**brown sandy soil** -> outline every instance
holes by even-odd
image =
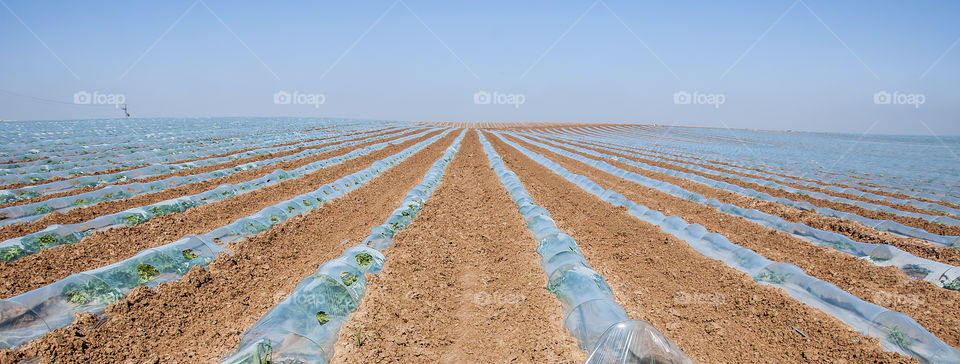
[[[306,139],[266,146],[240,149],[223,153],[208,156],[172,161],[166,163],[183,163],[238,154],[245,153],[252,150],[264,148],[288,146],[289,145],[306,142],[320,141],[326,139],[330,139],[330,137],[318,138]],[[38,182],[23,182],[4,185],[0,185],[0,189],[10,189],[58,181],[75,178],[77,177],[57,177]],[[133,166],[129,167],[123,167],[87,174],[85,175],[102,175],[115,173],[143,167],[141,166]],[[357,133],[345,134],[350,135]]]
[[[646,320],[659,328],[696,362],[712,363],[731,362],[802,362],[823,361],[837,363],[860,362],[910,362],[915,360],[882,350],[877,340],[861,335],[840,321],[795,300],[779,289],[757,284],[748,276],[698,253],[685,243],[630,215],[622,208],[615,208],[560,177],[496,139],[488,136],[509,168],[519,175],[537,204],[547,208],[558,225],[578,242],[587,260],[610,284],[618,301],[632,318]],[[807,334],[806,338],[793,330],[793,326]]]
[[[776,182],[792,187],[824,193],[830,195],[856,200],[894,207],[901,210],[911,212],[919,212],[934,215],[952,216],[944,212],[923,210],[912,206],[892,203],[885,201],[881,201],[840,193],[826,189],[817,187],[804,186],[799,184],[782,181]],[[829,183],[824,181],[800,178],[796,176],[777,173],[773,171],[747,167],[714,160],[706,160],[708,161],[728,166],[743,168],[760,172],[768,173],[782,177],[792,178],[810,182],[846,188],[851,187],[843,184]],[[691,163],[693,162],[681,161],[668,156],[681,156],[689,158],[699,158],[699,157],[687,155],[681,155],[659,151],[654,151],[644,148],[639,147],[632,151],[650,156],[655,156],[676,162]],[[912,199],[929,202],[933,202],[947,206],[956,208],[960,208],[956,205],[945,202],[926,199],[922,199],[895,193],[887,193],[877,190],[870,190],[869,192],[901,198]],[[694,163],[703,167],[749,177],[759,178],[770,180],[770,178],[741,172],[706,164]],[[625,150],[623,147],[604,145],[606,147]],[[584,142],[589,144],[600,145],[600,143],[592,142]]]
[[[131,179],[126,181],[93,187],[86,187],[58,193],[48,194],[27,199],[9,202],[4,204],[0,204],[0,208],[37,202],[53,198],[78,194],[104,188],[110,185],[121,185],[133,183],[139,183],[150,182],[160,180],[174,176],[187,176],[200,173],[204,173],[232,167],[246,163],[279,157],[294,154],[304,150],[322,148],[335,143],[325,143],[318,145],[303,147],[288,151],[258,155],[212,165],[166,173],[140,179]],[[385,134],[384,132],[372,135],[351,139],[349,140],[363,139],[373,136]],[[336,138],[334,137],[316,139],[316,141]],[[38,182],[33,184],[40,184],[53,181]],[[407,129],[402,132],[409,132]],[[119,171],[113,171],[112,173],[116,173]],[[358,132],[350,135],[359,134]]]
[[[790,193],[782,190],[742,181],[737,179],[724,177],[718,175],[699,172],[675,165],[637,157],[629,157],[630,159],[665,168],[697,174],[713,179],[723,181],[770,194],[776,197],[784,197],[796,201],[806,201],[821,207],[827,207],[841,211],[850,212],[873,219],[886,219],[893,220],[902,224],[919,228],[935,234],[944,235],[960,235],[960,226],[949,226],[933,223],[921,218],[906,217],[867,209],[852,205],[814,198],[802,194]],[[826,193],[826,190],[796,185],[792,186]],[[725,172],[759,178],[763,177],[725,170]],[[723,170],[717,167],[697,164],[703,167],[715,170]],[[846,196],[852,199],[859,199],[852,196]],[[918,211],[925,211],[914,208],[911,209]],[[787,182],[783,185],[792,185]],[[610,147],[616,149],[623,149]]]
[[[40,231],[53,224],[69,224],[82,222],[101,216],[126,210],[130,208],[143,206],[170,199],[190,195],[215,188],[220,185],[228,183],[235,184],[261,177],[279,169],[291,170],[316,161],[346,154],[354,150],[370,145],[400,138],[417,132],[410,132],[379,140],[369,142],[308,157],[235,173],[225,177],[187,184],[167,189],[154,193],[141,194],[127,199],[105,202],[82,208],[77,208],[63,213],[55,212],[33,222],[13,224],[0,227],[0,241]]]
[[[204,363],[222,360],[224,355],[235,349],[242,333],[278,302],[287,296],[301,279],[315,272],[318,266],[367,236],[371,228],[382,223],[392,213],[392,208],[378,208],[384,206],[398,206],[407,191],[420,181],[432,163],[441,156],[457,134],[453,131],[450,136],[417,153],[364,186],[307,214],[294,217],[245,241],[228,246],[234,255],[222,254],[209,265],[207,270],[195,266],[182,280],[159,285],[156,291],[141,286],[123,300],[110,304],[100,322],[92,315],[85,315],[71,326],[56,330],[16,351],[0,349],[0,362],[7,363],[28,359],[41,363],[103,363],[107,362],[152,363]],[[351,243],[340,244],[348,238]]]
[[[70,274],[106,265],[132,256],[144,249],[168,243],[188,235],[202,234],[298,195],[312,191],[345,175],[365,168],[374,162],[396,153],[439,132],[434,132],[427,136],[389,147],[337,165],[321,169],[313,173],[219,201],[195,207],[179,213],[156,217],[138,225],[97,232],[76,244],[59,246],[30,255],[8,263],[0,263],[0,297],[8,297],[28,291],[63,278]],[[442,140],[448,144],[456,135],[450,134]]]
[[[771,260],[790,263],[798,266],[811,276],[835,284],[840,288],[860,298],[905,314],[915,319],[932,333],[951,345],[960,347],[960,317],[953,314],[960,306],[960,292],[940,288],[929,282],[912,280],[894,267],[881,267],[852,256],[814,245],[786,233],[776,231],[739,218],[727,215],[711,207],[673,196],[612,175],[583,163],[531,145],[526,143],[525,147],[543,155],[560,164],[572,172],[585,175],[604,187],[624,194],[628,199],[669,215],[681,216],[689,223],[702,224],[708,231],[722,234],[736,244],[755,251]]]
[[[752,208],[781,217],[790,222],[799,222],[815,228],[840,233],[854,240],[878,244],[886,244],[893,245],[917,256],[954,265],[960,265],[960,250],[936,245],[923,240],[903,237],[895,234],[879,231],[871,227],[854,222],[838,218],[824,217],[813,211],[806,211],[772,202],[745,196],[729,191],[715,188],[690,180],[635,167],[624,163],[607,159],[603,160],[619,168],[638,173],[647,177],[672,183],[693,192],[701,194],[709,198],[713,198],[745,208]],[[600,158],[585,154],[565,144],[560,144],[538,139],[547,144],[594,159]],[[612,153],[592,148],[582,148],[615,155],[625,158],[630,158],[624,154]]]
[[[368,276],[369,288],[360,308],[341,329],[334,362],[357,363],[388,362],[470,362],[474,363],[517,362],[531,363],[582,362],[586,357],[577,347],[574,339],[562,328],[560,302],[546,291],[547,278],[540,267],[534,240],[509,196],[490,167],[475,132],[471,131],[466,137],[460,150],[449,166],[443,181],[414,222],[395,236],[396,245],[384,251],[388,260],[381,274]],[[359,348],[353,335],[362,331],[367,340]]]

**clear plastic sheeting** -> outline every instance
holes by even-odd
[[[826,189],[841,193],[872,198],[870,191],[879,191],[956,204],[960,203],[959,196],[955,191],[960,174],[952,168],[956,161],[941,152],[943,140],[917,136],[869,136],[864,140],[855,140],[844,134],[776,133],[755,131],[659,127],[656,133],[631,133],[633,137],[625,138],[622,129],[615,132],[594,130],[587,134],[584,130],[565,130],[552,136],[572,137],[581,140],[645,151],[651,155],[696,162],[729,169],[748,174],[762,175],[768,179]],[[868,153],[847,153],[845,163],[826,166],[816,161],[833,160],[844,151],[836,147],[859,142],[883,147],[873,149]],[[665,143],[664,134],[685,134],[685,138],[673,138]],[[915,201],[908,204],[923,208],[926,202]],[[922,164],[911,163],[921,159],[926,162]],[[713,141],[704,144],[705,138]],[[751,147],[745,149],[745,142]]]
[[[219,228],[200,236],[189,236],[162,246],[145,250],[130,258],[102,267],[70,276],[64,279],[17,296],[0,301],[0,309],[20,315],[0,317],[0,342],[10,347],[15,347],[55,329],[67,326],[74,320],[73,312],[102,312],[106,305],[124,296],[139,286],[155,287],[161,283],[179,279],[194,266],[204,266],[225,250],[215,242],[216,238],[223,237],[226,231],[236,231],[240,240],[276,225],[297,214],[303,214],[320,207],[320,203],[313,204],[308,210],[301,202],[308,196],[315,199],[321,197],[324,187],[339,186],[337,194],[322,197],[328,201],[360,187],[390,168],[445,136],[447,131],[411,146],[374,164],[366,169],[343,177],[314,191],[266,208],[253,215],[241,219],[227,226],[232,226],[238,223],[256,225],[245,231]],[[349,272],[353,276],[339,275],[332,277],[322,274],[317,276],[342,283],[345,296],[355,302],[360,298],[352,296],[347,287],[354,284],[365,285],[361,272],[368,268],[362,267]],[[366,265],[378,269],[382,264],[382,256],[371,255],[371,261]],[[65,288],[81,285],[78,280],[90,287],[75,294]],[[356,257],[352,255],[338,263],[350,264],[351,259],[361,265]],[[110,221],[102,221],[105,216],[92,221],[101,220],[96,226],[106,226]],[[362,248],[349,251],[358,254],[363,253]],[[29,310],[19,310],[17,304]]]
[[[589,158],[522,137],[517,137],[537,146],[593,166],[603,171],[664,193],[716,208],[722,213],[741,218],[765,227],[787,233],[814,244],[826,247],[867,260],[876,265],[897,267],[912,279],[925,280],[949,289],[960,290],[960,281],[947,273],[960,271],[959,267],[915,256],[898,248],[889,245],[858,242],[838,233],[815,229],[804,224],[789,222],[780,217],[753,209],[746,209],[697,194],[670,183],[646,177],[640,174],[618,168],[606,162]],[[598,194],[600,198],[615,205],[623,205],[626,200],[619,194],[609,189]],[[706,179],[700,176],[659,168],[658,171],[669,172],[683,178],[701,181]],[[682,219],[674,217],[665,221],[667,230],[681,226],[686,226]],[[582,153],[616,160],[614,156],[583,149]],[[630,161],[622,161],[640,168],[657,168]],[[659,224],[659,216],[651,215],[657,218],[650,218],[647,222]],[[696,233],[702,235],[708,233],[700,226]],[[687,237],[700,238],[700,236],[691,236],[689,231]],[[644,213],[657,213],[644,210]],[[715,184],[704,182],[711,186]]]
[[[345,154],[310,163],[289,171],[279,169],[267,175],[248,181],[236,184],[223,184],[213,189],[192,195],[180,197],[99,217],[91,221],[65,225],[54,225],[40,232],[0,242],[0,261],[8,262],[35,253],[41,249],[53,247],[58,245],[75,243],[94,232],[120,227],[137,225],[146,222],[154,217],[182,211],[196,206],[219,201],[302,176],[391,146],[424,136],[432,131],[428,130],[404,137],[363,147]],[[289,213],[278,209],[267,214],[265,218],[252,222],[245,221],[238,226],[231,224],[229,228],[241,234],[227,237],[235,239],[244,234],[253,233],[265,230],[269,225],[267,219],[277,220]],[[368,171],[363,177],[356,173],[331,185],[334,190],[344,191],[354,186],[362,179],[370,177],[372,172]],[[302,211],[305,206],[297,205],[298,201],[293,201],[295,211]],[[299,200],[310,200],[306,197]]]
[[[0,192],[0,202],[22,199],[49,193],[62,192],[78,188],[91,187],[153,176],[164,173],[185,170],[227,162],[259,155],[281,152],[324,143],[324,141],[299,141],[306,139],[312,139],[353,133],[373,129],[354,126],[342,125],[337,127],[301,133],[281,133],[268,144],[258,146],[255,141],[260,136],[248,136],[224,148],[214,150],[209,154],[196,154],[184,155],[178,160],[195,159],[189,162],[177,162],[171,163],[144,155],[140,153],[114,155],[110,157],[87,155],[86,158],[99,158],[102,164],[98,166],[84,166],[67,169],[61,157],[50,157],[44,159],[39,171],[35,173],[20,172],[3,176],[3,172],[11,173],[17,169],[0,169],[0,184],[20,182],[41,182],[57,176],[66,179]],[[173,145],[164,144],[152,145],[147,153],[168,153],[170,149],[178,148],[175,142]],[[85,175],[92,173],[99,173],[117,169],[128,169],[119,172],[94,175]],[[66,147],[85,143],[80,140],[75,140],[60,147]],[[60,156],[70,152],[63,150],[50,151],[50,153]],[[256,149],[236,153],[236,149],[244,149],[252,147]],[[288,144],[281,146],[268,146],[277,144]]]
[[[658,227],[663,231],[685,241],[694,249],[705,256],[722,261],[729,266],[752,276],[755,282],[775,286],[782,289],[792,297],[842,321],[862,334],[879,338],[883,348],[916,358],[922,362],[941,363],[960,363],[960,351],[945,343],[911,319],[902,314],[865,301],[830,284],[810,276],[794,265],[772,261],[751,250],[735,245],[720,234],[706,232],[702,226],[686,223],[681,217],[668,216],[627,200],[619,206],[625,206],[631,215]],[[606,190],[584,176],[575,174],[548,158],[501,137],[509,145],[567,180],[575,183],[586,191],[596,191],[599,186],[599,192],[590,192],[599,197],[605,194]],[[888,321],[887,317],[897,317],[901,319]]]
[[[538,243],[536,250],[541,257],[541,265],[548,277],[547,291],[557,296],[561,303],[563,326],[577,341],[579,348],[605,363],[627,363],[631,357],[623,357],[625,361],[614,361],[622,351],[641,353],[662,353],[666,363],[691,363],[690,359],[678,349],[669,352],[653,347],[644,347],[654,342],[666,344],[668,348],[676,348],[670,341],[651,325],[644,323],[649,330],[647,334],[654,336],[655,341],[631,340],[627,337],[614,337],[604,334],[624,322],[630,322],[624,309],[615,302],[612,291],[600,274],[593,270],[582,256],[574,239],[559,229],[545,208],[536,205],[515,173],[506,168],[502,160],[487,140],[480,134],[481,142],[490,161],[490,165],[510,194],[527,223],[528,230],[532,232]],[[618,201],[625,198],[620,194],[597,191],[608,199]],[[590,180],[578,178],[575,183],[586,184]]]
[[[304,158],[360,144],[395,136],[394,132],[353,141],[343,141],[363,137],[362,134],[325,139],[315,144],[335,144],[320,148],[312,148],[314,144],[306,146],[311,148],[291,155],[250,162],[240,165],[209,172],[183,176],[174,176],[161,180],[149,182],[137,182],[126,184],[109,186],[93,191],[67,196],[49,199],[44,201],[8,207],[0,209],[0,226],[37,220],[52,212],[58,212],[63,213],[76,208],[92,206],[102,202],[112,201],[129,198],[140,194],[155,193],[170,188],[227,176],[240,172]]]
[[[370,236],[359,244],[345,250],[339,257],[323,263],[314,274],[302,280],[290,295],[269,311],[243,334],[237,350],[223,363],[244,363],[257,364],[266,362],[303,363],[328,363],[332,358],[334,345],[337,341],[339,328],[357,308],[366,290],[366,274],[379,274],[387,258],[379,251],[393,244],[378,246],[369,243],[388,232],[391,236],[408,225],[441,181],[445,169],[456,153],[466,132],[464,130],[446,150],[443,156],[432,165],[421,182],[409,192],[398,209],[394,211],[385,223],[373,229]],[[381,164],[376,164],[370,168],[378,169],[388,167]],[[346,176],[344,180],[353,182],[352,176]]]
[[[692,364],[692,360],[678,360],[683,353],[673,343],[666,339],[651,325],[644,321],[630,320],[617,323],[609,328],[601,337],[596,349],[590,353],[585,363],[592,364],[622,363],[663,364]]]
[[[775,202],[805,210],[813,210],[824,216],[842,218],[896,234],[926,240],[944,246],[960,247],[960,237],[938,235],[919,228],[912,227],[890,220],[872,219],[855,214],[817,206],[808,202],[800,202],[781,197],[775,197],[769,194],[695,174],[649,165],[644,163],[601,154],[588,149],[581,149],[582,152],[615,160],[637,167],[706,184],[712,187],[728,190],[744,195]],[[953,226],[960,226],[960,220],[951,217],[913,212],[905,212],[889,206],[875,204],[787,186],[772,180],[749,177],[737,174],[700,166],[695,163],[705,163],[701,158],[685,158],[693,163],[685,163],[649,155],[637,153],[590,144],[571,142],[571,144],[619,153],[675,165],[702,173],[734,179],[782,190],[786,192],[810,196],[814,198],[852,205],[871,210],[908,217],[919,218],[935,223]],[[836,186],[825,185],[821,186],[810,182],[792,181],[803,185],[829,189]],[[927,204],[911,204],[906,201],[890,201],[927,209],[932,208]],[[960,210],[940,206],[936,211],[960,213]],[[755,170],[742,170],[741,173],[760,173]],[[737,168],[726,166],[721,166],[725,168]],[[894,198],[886,198],[882,200],[890,200]],[[856,195],[862,197],[863,193]]]

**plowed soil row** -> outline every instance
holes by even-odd
[[[167,189],[154,193],[142,194],[126,199],[104,202],[87,207],[73,209],[63,213],[55,212],[33,222],[13,224],[0,227],[0,241],[40,231],[53,224],[71,224],[90,220],[97,217],[122,211],[130,208],[144,206],[174,198],[191,195],[212,189],[222,184],[235,184],[258,178],[268,174],[277,169],[291,170],[313,162],[345,154],[362,147],[407,136],[416,132],[413,131],[381,140],[373,141],[308,157],[235,173],[225,177],[192,183]],[[329,143],[319,147],[333,144]]]
[[[400,151],[439,132],[434,132],[425,137],[409,141],[377,151],[313,173],[219,201],[195,207],[179,213],[155,217],[142,224],[97,232],[76,244],[59,246],[7,263],[0,263],[0,297],[9,297],[53,282],[74,273],[102,266],[130,257],[142,250],[171,242],[184,236],[202,234],[298,195],[312,191],[345,175],[365,168],[374,162]],[[445,139],[454,137],[449,135]]]
[[[395,236],[396,245],[384,251],[388,260],[382,273],[369,277],[367,294],[358,310],[343,327],[335,351],[335,362],[363,363],[382,362],[450,362],[467,363],[519,362],[530,363],[582,362],[585,356],[562,327],[559,301],[545,290],[547,279],[539,265],[536,242],[506,191],[490,167],[474,130],[466,136],[460,151],[449,165],[443,181],[420,214],[411,225]],[[361,346],[357,345],[354,335],[360,333],[367,338]]]
[[[700,175],[713,179],[723,181],[770,194],[776,197],[784,197],[796,201],[806,201],[818,206],[831,208],[841,211],[849,212],[869,218],[884,220],[888,219],[925,230],[935,234],[944,235],[960,235],[960,226],[950,226],[933,223],[921,218],[906,217],[872,210],[853,205],[815,198],[801,194],[791,193],[778,189],[747,182],[738,179],[725,177],[717,175],[694,171],[674,164],[660,162],[644,158],[631,157],[631,159],[657,166]],[[762,177],[724,169],[718,167],[692,163],[703,167],[749,177],[762,178]],[[793,187],[827,193],[827,190],[796,185],[788,183],[781,183]],[[874,202],[869,200],[845,196],[852,199]],[[916,211],[925,211],[914,208],[909,208]],[[620,150],[622,148],[613,148]]]
[[[774,215],[779,216],[790,222],[799,222],[815,228],[842,234],[854,240],[878,244],[887,244],[895,246],[917,256],[954,265],[960,265],[960,250],[935,245],[920,239],[902,237],[895,234],[879,231],[875,228],[851,221],[832,217],[824,217],[813,211],[806,211],[772,202],[745,196],[729,191],[715,188],[690,180],[635,167],[621,162],[605,159],[603,160],[619,168],[639,173],[647,177],[672,183],[690,191],[701,194],[709,198],[713,198],[745,208],[753,208]],[[547,144],[579,154],[578,150],[565,145],[539,139]],[[619,156],[626,159],[637,160],[626,155],[618,153],[612,153],[593,148],[581,148]],[[580,154],[590,158],[599,159],[581,152]]]
[[[287,296],[301,279],[315,272],[320,264],[339,255],[345,249],[368,235],[371,228],[382,223],[393,211],[382,206],[398,206],[406,192],[420,181],[432,163],[440,157],[457,135],[453,133],[387,171],[366,185],[307,214],[294,217],[245,241],[228,245],[233,255],[222,254],[205,269],[196,266],[182,280],[159,285],[156,290],[137,288],[123,300],[110,305],[103,316],[83,315],[73,325],[52,332],[16,351],[0,350],[0,361],[5,363],[32,358],[41,363],[67,362],[78,363],[132,362],[143,363],[185,363],[214,362],[235,348],[242,333],[278,302]],[[352,243],[340,244],[349,238]]]
[[[722,213],[714,208],[670,195],[615,176],[578,161],[526,144],[524,146],[557,162],[572,172],[585,175],[604,187],[624,194],[628,199],[669,215],[681,216],[689,223],[702,224],[708,231],[722,234],[736,244],[755,251],[771,260],[790,263],[798,266],[811,276],[835,284],[840,288],[862,299],[911,316],[932,333],[951,345],[960,346],[960,317],[954,314],[960,306],[960,292],[940,288],[929,282],[909,279],[906,275],[894,267],[880,267],[858,258],[824,247],[814,245],[786,233],[780,232]]]
[[[912,206],[892,203],[891,202],[874,200],[856,196],[836,192],[825,188],[806,186],[795,183],[780,181],[776,182],[789,186],[802,189],[825,193],[825,194],[894,207],[901,210],[911,212],[920,212],[935,215],[949,215],[944,212],[923,210]],[[670,156],[678,157],[697,158],[693,156],[670,153],[659,151],[652,151],[648,149],[637,147],[633,152],[644,154],[650,156],[655,156],[676,162],[691,163],[704,167],[731,173],[739,175],[765,179],[769,180],[771,178],[758,175],[745,173],[716,166],[679,160]],[[764,173],[772,174],[777,176],[844,188],[851,188],[851,186],[837,183],[831,183],[819,180],[807,179],[775,172],[770,170],[764,170],[713,160],[705,160],[710,162],[731,167],[737,167]],[[956,208],[960,208],[960,206],[941,201],[918,198],[896,193],[891,193],[878,190],[870,190],[872,193],[906,199],[914,199],[927,202],[934,202],[946,206]],[[623,147],[604,145],[603,146],[622,150],[626,150]],[[592,142],[585,142],[589,144],[600,145],[600,143]]]
[[[112,185],[122,185],[132,183],[138,183],[151,182],[175,176],[187,176],[200,173],[204,173],[232,167],[246,163],[279,157],[294,154],[304,150],[320,148],[334,144],[334,142],[311,146],[298,148],[293,150],[273,153],[263,154],[196,168],[177,171],[139,179],[131,179],[126,181],[109,184]],[[73,195],[96,190],[107,187],[109,185],[100,185],[102,186],[80,188],[58,193],[49,194],[27,199],[9,202],[5,204],[0,204],[0,208],[5,207],[37,202],[53,198]],[[314,139],[313,141],[319,141],[336,138],[340,136]],[[350,140],[364,139],[375,135],[358,137]],[[382,135],[386,133],[378,133],[377,135]],[[355,135],[360,133],[354,133],[349,135]],[[50,182],[52,181],[39,182],[42,183]],[[291,143],[285,143],[286,146]],[[8,189],[13,187],[4,187]]]
[[[549,210],[557,224],[578,242],[586,259],[610,284],[618,301],[632,318],[646,320],[661,330],[696,362],[795,362],[828,360],[832,362],[908,362],[913,360],[881,349],[877,340],[861,335],[838,320],[795,300],[779,289],[755,283],[749,276],[699,254],[685,243],[629,215],[623,207],[616,209],[488,135],[509,168],[518,174],[537,203]],[[806,337],[795,331],[793,326],[805,333]]]

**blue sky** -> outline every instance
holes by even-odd
[[[855,132],[960,135],[960,52],[959,1],[618,1],[501,1],[465,2],[408,0],[364,1],[45,1],[1,0],[0,11],[0,119],[26,120],[118,117],[120,113],[105,96],[121,95],[135,117],[249,116],[328,116],[397,120],[634,122],[743,128]],[[85,91],[94,96],[93,104],[75,104],[74,95]],[[283,91],[297,97],[289,103],[274,98]]]

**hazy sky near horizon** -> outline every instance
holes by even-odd
[[[674,125],[874,133],[960,135],[960,26],[960,1],[627,1],[620,0],[463,2],[408,0],[358,1],[46,1],[0,0],[0,120],[30,120],[117,117],[122,114],[111,103],[126,101],[134,117],[245,116],[325,116],[396,120],[641,122]]]

